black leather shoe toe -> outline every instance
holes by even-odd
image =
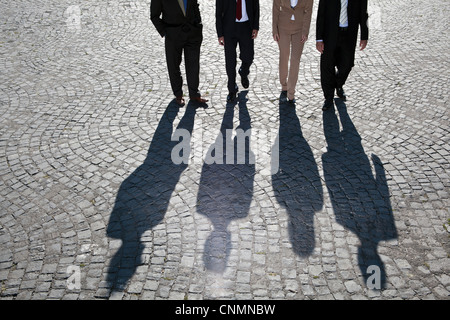
[[[227,97],[227,102],[234,102],[236,99],[236,93],[234,92],[230,92]]]
[[[334,100],[326,100],[323,105],[322,108],[323,111],[325,111],[333,109],[334,106],[333,101]]]
[[[241,77],[241,83],[242,85],[245,89],[249,88],[249,82],[248,75],[242,75],[241,70],[239,70],[239,73]]]
[[[346,96],[344,91],[342,87],[340,88],[336,88],[336,93],[339,98],[343,101],[346,101]]]

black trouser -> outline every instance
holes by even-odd
[[[254,41],[252,38],[252,31],[249,22],[240,22],[242,23],[235,22],[235,32],[232,34],[224,36],[225,46],[225,56],[226,70],[228,78],[228,85],[227,85],[229,92],[236,92],[236,76],[237,44],[239,44],[240,53],[239,58],[242,62],[239,72],[242,76],[248,76],[250,67],[252,65],[254,57]]]
[[[184,52],[186,75],[189,92],[190,97],[200,97],[199,86],[200,56],[200,49],[203,38],[202,35],[202,26],[195,27],[184,25],[186,26],[174,27],[169,27],[166,29],[165,44],[166,59],[172,91],[176,97],[181,97],[183,94],[182,88],[183,80],[181,75],[180,66],[182,59],[182,53]]]
[[[354,65],[355,47],[356,41],[349,31],[339,31],[336,46],[331,46],[325,42],[325,46],[323,54],[322,53],[320,63],[321,81],[322,89],[326,100],[333,100],[335,89],[342,87],[345,83],[351,70]]]

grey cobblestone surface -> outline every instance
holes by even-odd
[[[357,53],[355,67],[346,86],[347,103],[338,102],[335,112],[322,113],[318,54],[314,46],[315,3],[310,37],[302,57],[296,109],[279,105],[278,50],[271,37],[271,0],[261,0],[261,29],[256,44],[256,59],[250,75],[251,86],[235,106],[226,106],[226,80],[223,52],[216,39],[213,1],[200,0],[204,26],[200,91],[209,98],[208,108],[174,108],[166,69],[163,42],[149,21],[149,1],[0,1],[0,299],[449,299],[450,285],[449,226],[449,44],[449,8],[446,0],[419,0],[369,1],[371,31],[368,49]],[[177,142],[170,140],[175,128],[191,131],[197,148],[207,150],[220,142],[220,129],[240,127],[278,136],[280,171],[269,173],[266,153],[271,151],[271,146],[252,164],[207,164],[192,151],[189,164],[175,165],[169,158]],[[383,266],[383,290],[369,289],[367,268],[374,263]],[[72,278],[79,269],[79,283]]]

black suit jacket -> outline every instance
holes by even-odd
[[[335,45],[338,37],[340,13],[341,4],[340,0],[320,0],[318,9],[316,27],[316,40],[323,40],[326,45],[331,46]],[[361,29],[361,40],[368,40],[368,23],[367,4],[367,0],[348,0],[348,31],[356,44],[359,26]]]
[[[234,24],[236,20],[236,0],[216,0],[216,29],[218,37],[232,34],[234,30]],[[246,0],[246,8],[249,19],[251,30],[259,30],[259,19],[260,15],[259,0]]]
[[[186,25],[195,26],[201,25],[201,17],[197,0],[188,0],[187,3],[186,16],[184,15],[182,10],[179,5],[178,0],[152,0],[150,8],[150,17],[152,22],[161,36],[165,36],[167,27],[181,27]]]

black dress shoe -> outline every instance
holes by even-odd
[[[336,93],[339,98],[343,101],[346,101],[346,96],[344,91],[342,87],[338,88],[336,88]]]
[[[236,98],[237,93],[235,92],[230,92],[227,97],[227,102],[233,102],[237,99]]]
[[[206,104],[204,103],[208,102],[208,100],[203,98],[200,96],[198,97],[190,97],[190,100],[201,104]]]
[[[322,110],[325,111],[333,109],[334,106],[333,101],[334,100],[325,100],[325,101],[322,107]]]
[[[242,74],[240,69],[239,72],[239,73],[241,77],[241,83],[242,85],[246,90],[249,86],[249,82],[248,75],[244,76]]]
[[[292,106],[295,106],[296,100],[295,99],[289,100],[291,99],[287,99],[287,103]]]
[[[280,102],[286,102],[287,100],[287,91],[281,91],[280,98],[279,97]]]
[[[180,97],[176,97],[175,101],[176,103],[179,107],[183,107],[185,105],[185,101],[183,97],[181,95]]]

